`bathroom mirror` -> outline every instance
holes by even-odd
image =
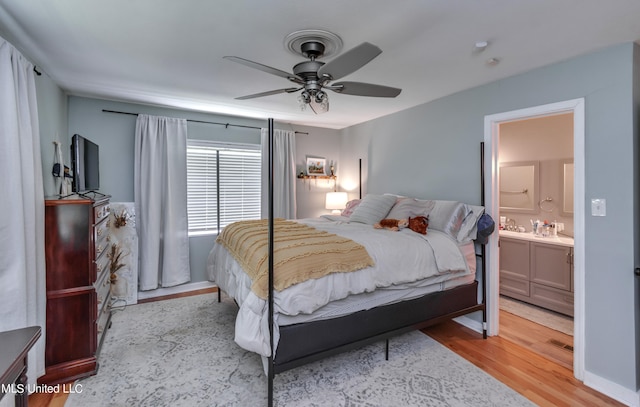
[[[537,203],[539,202],[539,161],[524,161],[518,162],[501,163],[499,175],[500,189],[500,210],[523,213],[538,213]]]
[[[562,160],[562,186],[561,184],[562,192],[561,190],[562,201],[561,214],[564,216],[573,216],[574,200],[574,163],[572,159]]]

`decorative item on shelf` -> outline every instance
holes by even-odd
[[[326,175],[326,159],[318,157],[307,157],[306,160],[307,175],[314,176],[322,175]]]
[[[325,205],[326,209],[332,210],[332,214],[340,214],[342,209],[344,209],[348,201],[348,197],[346,192],[337,192],[329,192],[326,194]]]
[[[336,181],[335,168],[332,160],[330,164],[330,173],[327,175],[327,162],[325,158],[313,156],[306,156],[306,175],[303,170],[298,174],[298,178],[303,180],[312,179],[315,181],[316,186],[318,179],[326,179],[328,184],[333,180],[334,182],[334,191],[336,190],[335,185]],[[309,184],[309,190],[311,190],[311,184]]]

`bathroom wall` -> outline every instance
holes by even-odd
[[[516,121],[502,124],[500,128],[499,160],[500,164],[525,161],[539,161],[539,198],[533,205],[536,213],[520,213],[501,209],[500,216],[505,216],[515,220],[516,224],[524,226],[527,232],[531,231],[530,219],[548,220],[550,223],[554,221],[565,223],[564,234],[573,236],[574,227],[573,216],[562,212],[563,189],[563,162],[568,159],[573,159],[573,114],[562,114],[532,119]],[[551,199],[550,201],[540,202],[545,199]]]

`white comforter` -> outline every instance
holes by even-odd
[[[371,292],[380,288],[418,284],[423,279],[449,273],[461,276],[471,272],[457,242],[444,233],[429,229],[428,235],[421,235],[407,229],[396,232],[375,229],[370,225],[343,222],[328,216],[315,219],[304,219],[299,221],[314,227],[349,238],[363,245],[375,262],[374,266],[348,273],[334,273],[318,279],[306,281],[274,294],[274,345],[279,340],[278,315],[310,314],[330,302],[342,299],[352,294]],[[242,348],[270,357],[268,319],[268,303],[257,296],[250,290],[251,282],[246,274],[242,272],[233,258],[222,246],[216,244],[209,255],[208,264],[209,278],[237,301],[240,307],[236,321],[235,340]]]

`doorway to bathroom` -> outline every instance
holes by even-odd
[[[573,369],[573,324],[574,306],[573,269],[572,265],[574,226],[573,213],[573,112],[562,113],[505,122],[499,125],[498,167],[499,171],[499,271],[500,279],[499,302],[500,316],[499,335],[533,351],[569,369]]]
[[[547,308],[553,297],[548,291],[540,295],[541,284],[556,289],[568,288],[573,291],[574,332],[573,341],[573,375],[580,380],[584,379],[584,176],[584,99],[575,99],[556,103],[485,116],[485,150],[490,159],[485,162],[485,169],[491,176],[485,187],[485,205],[488,212],[498,222],[501,212],[510,213],[511,240],[521,244],[509,252],[517,253],[510,259],[504,259],[502,264],[516,272],[522,264],[529,263],[529,297],[524,298],[545,299],[541,308]],[[564,226],[563,233],[570,234],[571,224],[550,216],[545,217],[545,210],[570,212],[571,200],[563,198],[567,192],[557,184],[553,194],[539,186],[540,178],[547,176],[540,173],[541,156],[530,159],[500,151],[501,132],[508,131],[508,124],[534,119],[566,115],[573,125],[573,164],[555,155],[561,168],[574,168],[573,187],[573,228],[574,240],[573,249],[565,260],[571,262],[573,275],[562,281],[553,281],[557,275],[553,265],[559,263],[558,259],[566,254],[551,245],[550,237]],[[505,242],[496,233],[490,240],[487,251],[488,269],[487,279],[488,304],[488,335],[508,335],[506,327],[501,327],[500,294],[501,267],[499,241]],[[508,172],[528,176],[527,185],[514,185],[505,180],[505,192],[512,194],[501,202],[500,163],[511,164]],[[546,237],[534,238],[531,222],[543,225],[545,218],[549,225],[556,221],[552,231],[551,226],[541,227],[538,232]],[[531,339],[527,332],[531,330],[521,326],[513,330],[523,332]],[[571,185],[571,180],[563,175],[562,185]],[[500,211],[503,204],[512,212]],[[519,150],[527,150],[533,147],[523,145]],[[522,239],[527,233],[533,241]],[[509,263],[513,259],[520,264],[515,266]],[[525,277],[520,275],[520,283],[524,284]],[[534,134],[531,139],[545,138]],[[523,190],[527,190],[526,197],[520,196]],[[514,276],[507,276],[512,278],[511,284],[514,289]],[[527,287],[520,286],[521,290],[526,293]],[[570,345],[560,340],[561,346]],[[520,303],[526,302],[519,298]],[[530,272],[532,266],[535,272]]]

